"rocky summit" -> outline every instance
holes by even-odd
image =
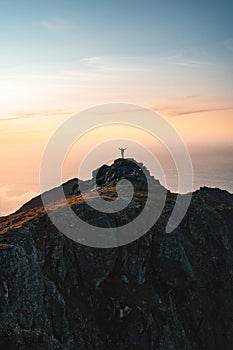
[[[27,203],[14,214],[0,218],[0,349],[71,350],[115,350],[128,349],[169,350],[232,349],[233,336],[233,195],[226,191],[204,187],[194,192],[190,206],[183,220],[172,233],[166,233],[165,228],[175,203],[177,195],[167,191],[165,205],[159,219],[149,231],[139,239],[129,244],[115,248],[104,249],[87,247],[68,238],[54,226],[47,215],[39,196]],[[105,165],[93,172],[93,179],[83,182],[84,193],[80,193],[78,180],[74,179],[62,185],[66,196],[66,200],[58,198],[54,201],[55,188],[51,196],[51,211],[62,213],[63,209],[68,205],[87,222],[105,227],[106,219],[110,226],[117,223],[121,225],[131,220],[142,211],[148,195],[148,186],[154,190],[156,207],[156,194],[166,191],[141,163],[120,158],[110,165]],[[134,190],[133,198],[125,211],[106,218],[106,213],[102,214],[86,205],[85,199],[100,196],[108,203],[118,199],[117,184],[122,178],[132,182]]]

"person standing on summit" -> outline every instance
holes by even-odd
[[[119,148],[119,149],[121,152],[121,158],[124,158],[124,151],[128,148]]]

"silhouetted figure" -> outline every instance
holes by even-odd
[[[119,148],[119,149],[121,152],[121,158],[124,158],[124,151],[128,148]]]

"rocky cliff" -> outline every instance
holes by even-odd
[[[16,213],[0,219],[0,349],[65,349],[69,350],[154,349],[164,350],[187,349],[232,349],[233,337],[233,195],[218,189],[202,188],[193,194],[190,207],[180,225],[170,234],[165,234],[165,225],[175,203],[176,195],[168,192],[166,204],[158,221],[143,237],[132,243],[118,248],[104,249],[91,248],[77,243],[67,238],[55,228],[38,200],[24,206]],[[130,221],[146,200],[147,188],[144,184],[141,173],[142,163],[132,168],[126,161],[119,159],[111,166],[105,166],[93,173],[97,183],[97,189],[106,200],[114,200],[117,196],[114,187],[121,177],[126,178],[134,183],[135,194],[129,209],[124,214]],[[67,196],[68,204],[86,220],[101,225],[102,216],[87,211],[83,197],[78,194],[75,186],[76,195]],[[87,194],[93,195],[94,181],[88,181],[86,188]],[[54,211],[62,210],[62,205],[68,205],[58,201],[53,207]],[[150,178],[155,187],[165,191],[156,179]],[[75,180],[70,183],[75,185]]]

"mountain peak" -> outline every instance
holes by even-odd
[[[173,233],[166,234],[165,227],[174,206],[177,195],[168,192],[163,211],[155,225],[139,239],[122,247],[107,249],[99,249],[88,247],[73,241],[60,232],[51,222],[43,206],[34,206],[33,201],[24,206],[25,210],[0,219],[0,347],[4,349],[30,349],[33,343],[39,349],[110,349],[137,348],[160,349],[169,348],[194,349],[223,347],[230,350],[233,341],[231,327],[233,309],[232,296],[232,267],[233,263],[232,240],[233,195],[217,189],[203,188],[193,194],[190,206],[183,220]],[[87,192],[83,195],[72,193],[72,189],[78,180],[73,179],[62,185],[67,191],[67,200],[58,200],[51,204],[50,210],[63,220],[64,208],[69,204],[73,211],[88,223],[101,225],[108,230],[112,223],[124,224],[127,220],[131,220],[141,211],[146,200],[146,185],[141,172],[143,165],[129,159],[118,159],[110,165],[103,165],[92,173],[97,178],[99,185],[94,189],[94,178],[84,183]],[[115,217],[107,217],[107,213],[100,213],[87,207],[85,199],[101,195],[107,202],[116,200],[116,186],[122,178],[130,181],[136,189],[133,199],[126,211],[117,213]],[[161,185],[149,175],[148,179],[153,188],[162,189]],[[217,310],[217,316],[213,314],[211,310]],[[156,207],[156,197],[152,205]]]

